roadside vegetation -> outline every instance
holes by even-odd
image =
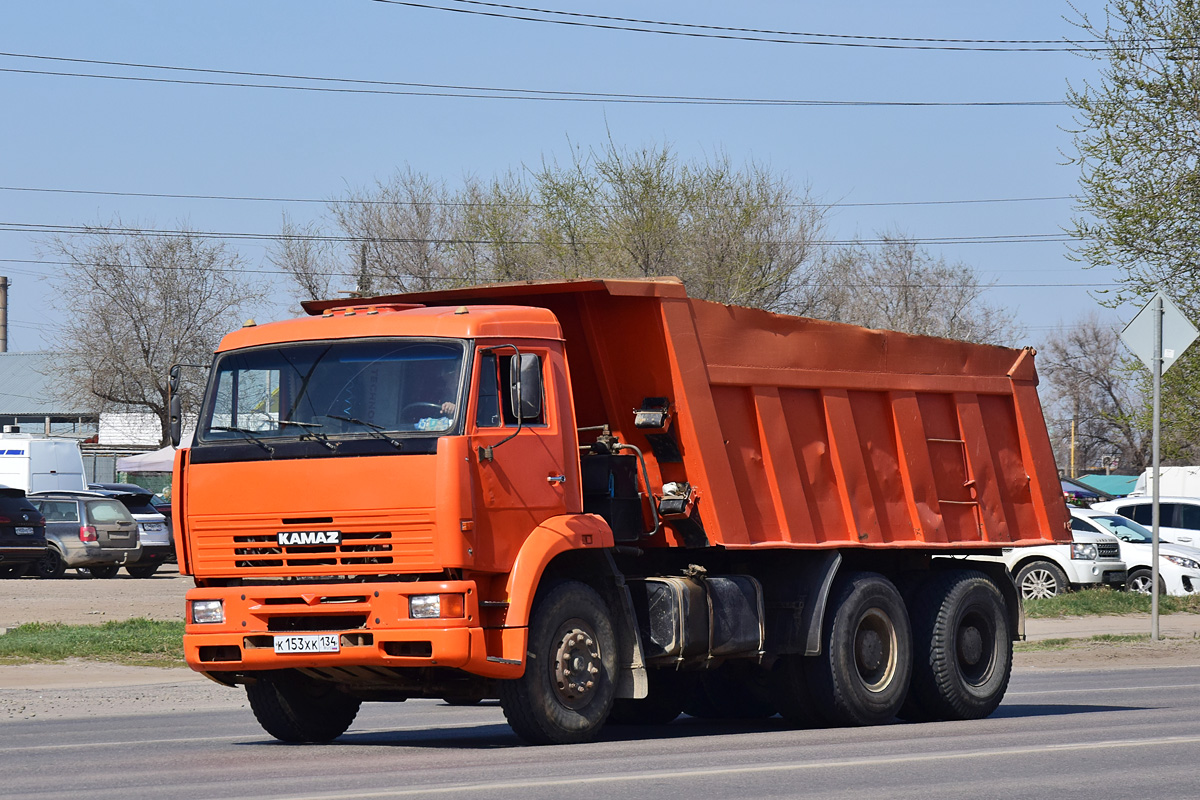
[[[122,621],[112,621],[99,625],[67,625],[59,623],[30,623],[11,629],[0,638],[0,664],[57,661],[73,658],[96,660],[134,666],[183,666],[182,644],[183,623],[137,619]]]
[[[1051,618],[1077,616],[1134,614],[1149,614],[1151,610],[1151,596],[1117,591],[1105,588],[1097,588],[1065,593],[1056,597],[1043,599],[1028,599],[1023,601],[1027,618]],[[1200,613],[1200,596],[1177,597],[1159,596],[1160,614],[1183,613]]]

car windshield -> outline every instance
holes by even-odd
[[[465,350],[462,342],[451,340],[369,339],[294,344],[232,352],[222,355],[215,365],[215,375],[200,427],[200,439],[206,442],[272,438],[352,435],[369,436],[382,432],[444,432],[454,427],[458,414]]]
[[[1088,516],[1088,520],[1100,526],[1108,532],[1113,534],[1123,541],[1134,543],[1152,543],[1152,533],[1136,522],[1124,517],[1116,515],[1107,515],[1105,516]]]

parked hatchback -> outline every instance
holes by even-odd
[[[174,545],[168,520],[153,503],[154,494],[135,484],[113,483],[89,483],[89,489],[113,498],[125,505],[139,525],[139,539],[142,549],[142,556],[135,562],[126,564],[125,569],[134,578],[150,578],[162,564],[174,557]]]
[[[93,577],[113,578],[123,564],[136,562],[141,554],[137,522],[121,502],[94,492],[52,491],[33,493],[28,499],[45,517],[45,528],[48,547],[45,555],[35,565],[36,574],[44,578],[60,578],[67,568],[87,568]]]
[[[46,553],[45,523],[42,515],[28,500],[23,489],[0,486],[0,578],[11,578],[18,577],[26,572],[30,564],[39,561]]]

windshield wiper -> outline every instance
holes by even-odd
[[[300,439],[311,439],[317,442],[331,451],[336,451],[338,446],[328,440],[328,437],[323,434],[313,431],[303,431]],[[295,426],[303,429],[324,427],[322,424],[281,419],[276,422],[281,427],[287,425]]]
[[[324,417],[362,426],[368,429],[368,433],[375,437],[386,441],[393,445],[396,449],[402,449],[403,445],[402,441],[386,434],[385,428],[376,424],[355,418],[329,414],[325,414]]]
[[[231,426],[210,426],[209,431],[223,431],[241,434],[243,438],[255,444],[272,456],[275,449],[263,441],[252,431],[246,428]]]

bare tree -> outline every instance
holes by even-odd
[[[112,224],[89,227],[79,236],[50,238],[42,246],[69,263],[55,284],[69,313],[56,336],[67,380],[62,383],[68,397],[98,402],[102,409],[145,410],[159,417],[163,444],[169,442],[168,371],[174,363],[208,364],[222,335],[240,323],[241,316],[261,293],[241,257],[223,243],[210,241],[181,224],[182,232],[161,233],[136,226],[126,227],[117,219]],[[203,375],[187,370],[181,392],[185,407],[197,408]]]
[[[1123,470],[1142,471],[1149,462],[1150,429],[1147,415],[1146,372],[1121,345],[1116,329],[1093,313],[1075,325],[1059,328],[1047,340],[1038,357],[1038,369],[1044,385],[1041,393],[1059,466],[1065,468],[1070,464],[1072,420],[1074,424],[1075,463],[1086,468],[1101,468],[1106,460],[1115,459]]]
[[[345,282],[344,268],[339,262],[337,254],[331,240],[316,223],[294,224],[285,212],[283,216],[279,237],[268,250],[268,258],[272,264],[285,272],[291,279],[290,285],[294,299],[298,301],[332,296],[336,291],[335,286]]]
[[[840,321],[871,327],[992,344],[1013,344],[1022,335],[1012,312],[984,301],[981,294],[988,287],[969,266],[959,263],[952,264],[932,255],[908,238],[897,234],[883,234],[879,247],[855,246],[834,253],[828,272],[844,285],[833,316]]]

